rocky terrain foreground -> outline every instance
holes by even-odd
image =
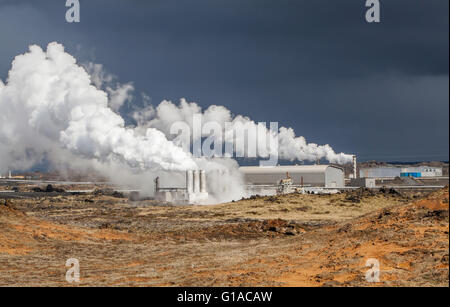
[[[35,198],[0,200],[0,286],[272,286],[449,286],[449,187],[422,197],[410,197],[391,191],[376,192],[361,190],[335,195],[307,195],[293,194],[271,197],[255,197],[227,204],[211,206],[171,206],[147,201],[133,202],[119,195],[105,195],[98,193],[83,195],[47,195],[38,192]],[[77,258],[80,263],[80,284],[69,284],[65,279],[67,269],[64,264],[68,258]],[[372,284],[366,281],[366,261],[370,258],[378,259],[380,266],[380,281]]]

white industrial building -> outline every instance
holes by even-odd
[[[361,168],[360,171],[360,177],[363,178],[391,178],[400,177],[401,172],[401,168],[397,167],[376,167],[372,168]]]
[[[155,199],[160,201],[177,203],[200,204],[208,202],[207,182],[206,173],[204,170],[190,170],[185,173],[186,186],[183,188],[164,188],[160,187],[160,179],[158,176],[155,180]]]
[[[397,167],[385,167],[363,168],[360,169],[360,178],[384,178],[407,177],[442,177],[442,168],[438,167],[419,166],[417,167],[403,167],[405,168]]]
[[[407,176],[411,175],[414,177],[442,177],[442,168],[438,167],[422,166],[418,166],[420,167],[412,167],[402,168],[401,171],[401,176]]]
[[[338,166],[330,165],[291,165],[289,166],[263,167],[256,166],[240,167],[239,169],[248,185],[276,185],[289,174],[289,175],[293,182],[293,185],[300,185],[317,187],[336,188],[345,187],[344,174],[344,170]]]

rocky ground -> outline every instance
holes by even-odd
[[[132,202],[118,194],[96,192],[88,195],[65,195],[38,193],[32,198],[0,200],[0,286],[73,286],[65,281],[66,270],[65,263],[68,258],[79,258],[81,270],[81,286],[449,286],[449,245],[448,188],[427,196],[417,195],[402,195],[392,190],[377,192],[361,190],[335,195],[305,195],[293,194],[273,197],[255,197],[227,204],[211,206],[171,206],[148,201]],[[380,262],[380,283],[370,283],[365,280],[366,262],[371,257]]]

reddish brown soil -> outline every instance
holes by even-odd
[[[448,187],[420,200],[410,201],[399,195],[375,195],[362,193],[336,196],[288,195],[274,200],[265,198],[209,207],[136,206],[124,200],[98,196],[83,197],[0,201],[0,286],[72,286],[65,281],[65,261],[69,258],[79,258],[81,267],[81,286],[449,286],[449,214]],[[380,283],[370,283],[365,280],[366,260],[375,257],[380,263]],[[291,221],[280,217],[295,216]]]

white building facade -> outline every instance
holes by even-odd
[[[240,167],[239,170],[243,175],[246,183],[250,185],[277,185],[280,181],[282,179],[286,178],[288,174],[292,180],[294,185],[298,186],[300,185],[317,187],[336,188],[345,187],[344,174],[344,170],[338,166],[330,165],[293,165],[291,166],[261,167],[257,166],[244,167]]]

